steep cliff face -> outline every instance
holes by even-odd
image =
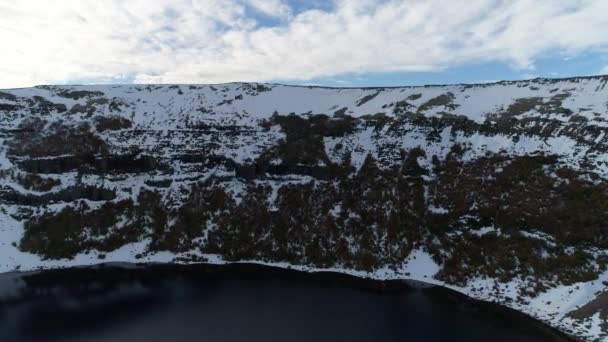
[[[543,79],[489,84],[391,88],[347,89],[237,83],[217,85],[129,86],[48,86],[0,91],[0,182],[0,272],[110,262],[210,262],[253,261],[309,269],[330,269],[378,278],[410,278],[446,286],[480,299],[496,301],[526,312],[574,335],[591,340],[607,338],[608,228],[608,76],[553,80]]]

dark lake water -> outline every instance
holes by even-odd
[[[176,267],[156,267],[138,270],[107,267],[95,270],[71,270],[47,272],[20,278],[0,277],[0,341],[306,341],[567,341],[547,328],[514,312],[494,306],[471,301],[444,289],[412,289],[395,282],[384,284],[331,274],[312,275],[248,265],[238,265],[220,268],[212,266]]]

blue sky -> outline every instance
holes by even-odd
[[[389,72],[349,73],[337,75],[330,77],[321,77],[309,80],[276,80],[280,83],[295,84],[301,85],[314,84],[335,87],[355,87],[442,84],[471,83],[484,83],[505,80],[517,80],[541,77],[546,78],[561,78],[591,75],[608,74],[608,69],[604,66],[608,65],[608,54],[602,53],[587,53],[567,58],[559,55],[542,57],[536,60],[533,69],[520,69],[507,63],[495,62],[471,63],[428,72]]]
[[[72,0],[0,0],[0,39],[6,48],[0,56],[0,88],[28,86],[39,84],[142,83],[217,83],[235,81],[251,81],[334,86],[384,86],[484,82],[541,77],[564,77],[608,73],[608,0],[468,0],[465,7],[460,1],[446,0]]]

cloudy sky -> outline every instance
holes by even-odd
[[[0,0],[0,88],[28,86],[39,84],[92,83],[214,83],[234,81],[266,81],[287,83],[355,86],[469,82],[484,82],[492,80],[608,73],[608,0],[267,0]]]

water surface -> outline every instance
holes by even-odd
[[[539,323],[510,310],[469,300],[444,289],[411,289],[400,283],[383,284],[330,274],[315,276],[248,265],[226,267],[208,266],[178,267],[157,267],[136,270],[107,267],[97,270],[83,269],[48,272],[22,277],[0,277],[0,341],[262,341],[504,341],[567,341]]]

